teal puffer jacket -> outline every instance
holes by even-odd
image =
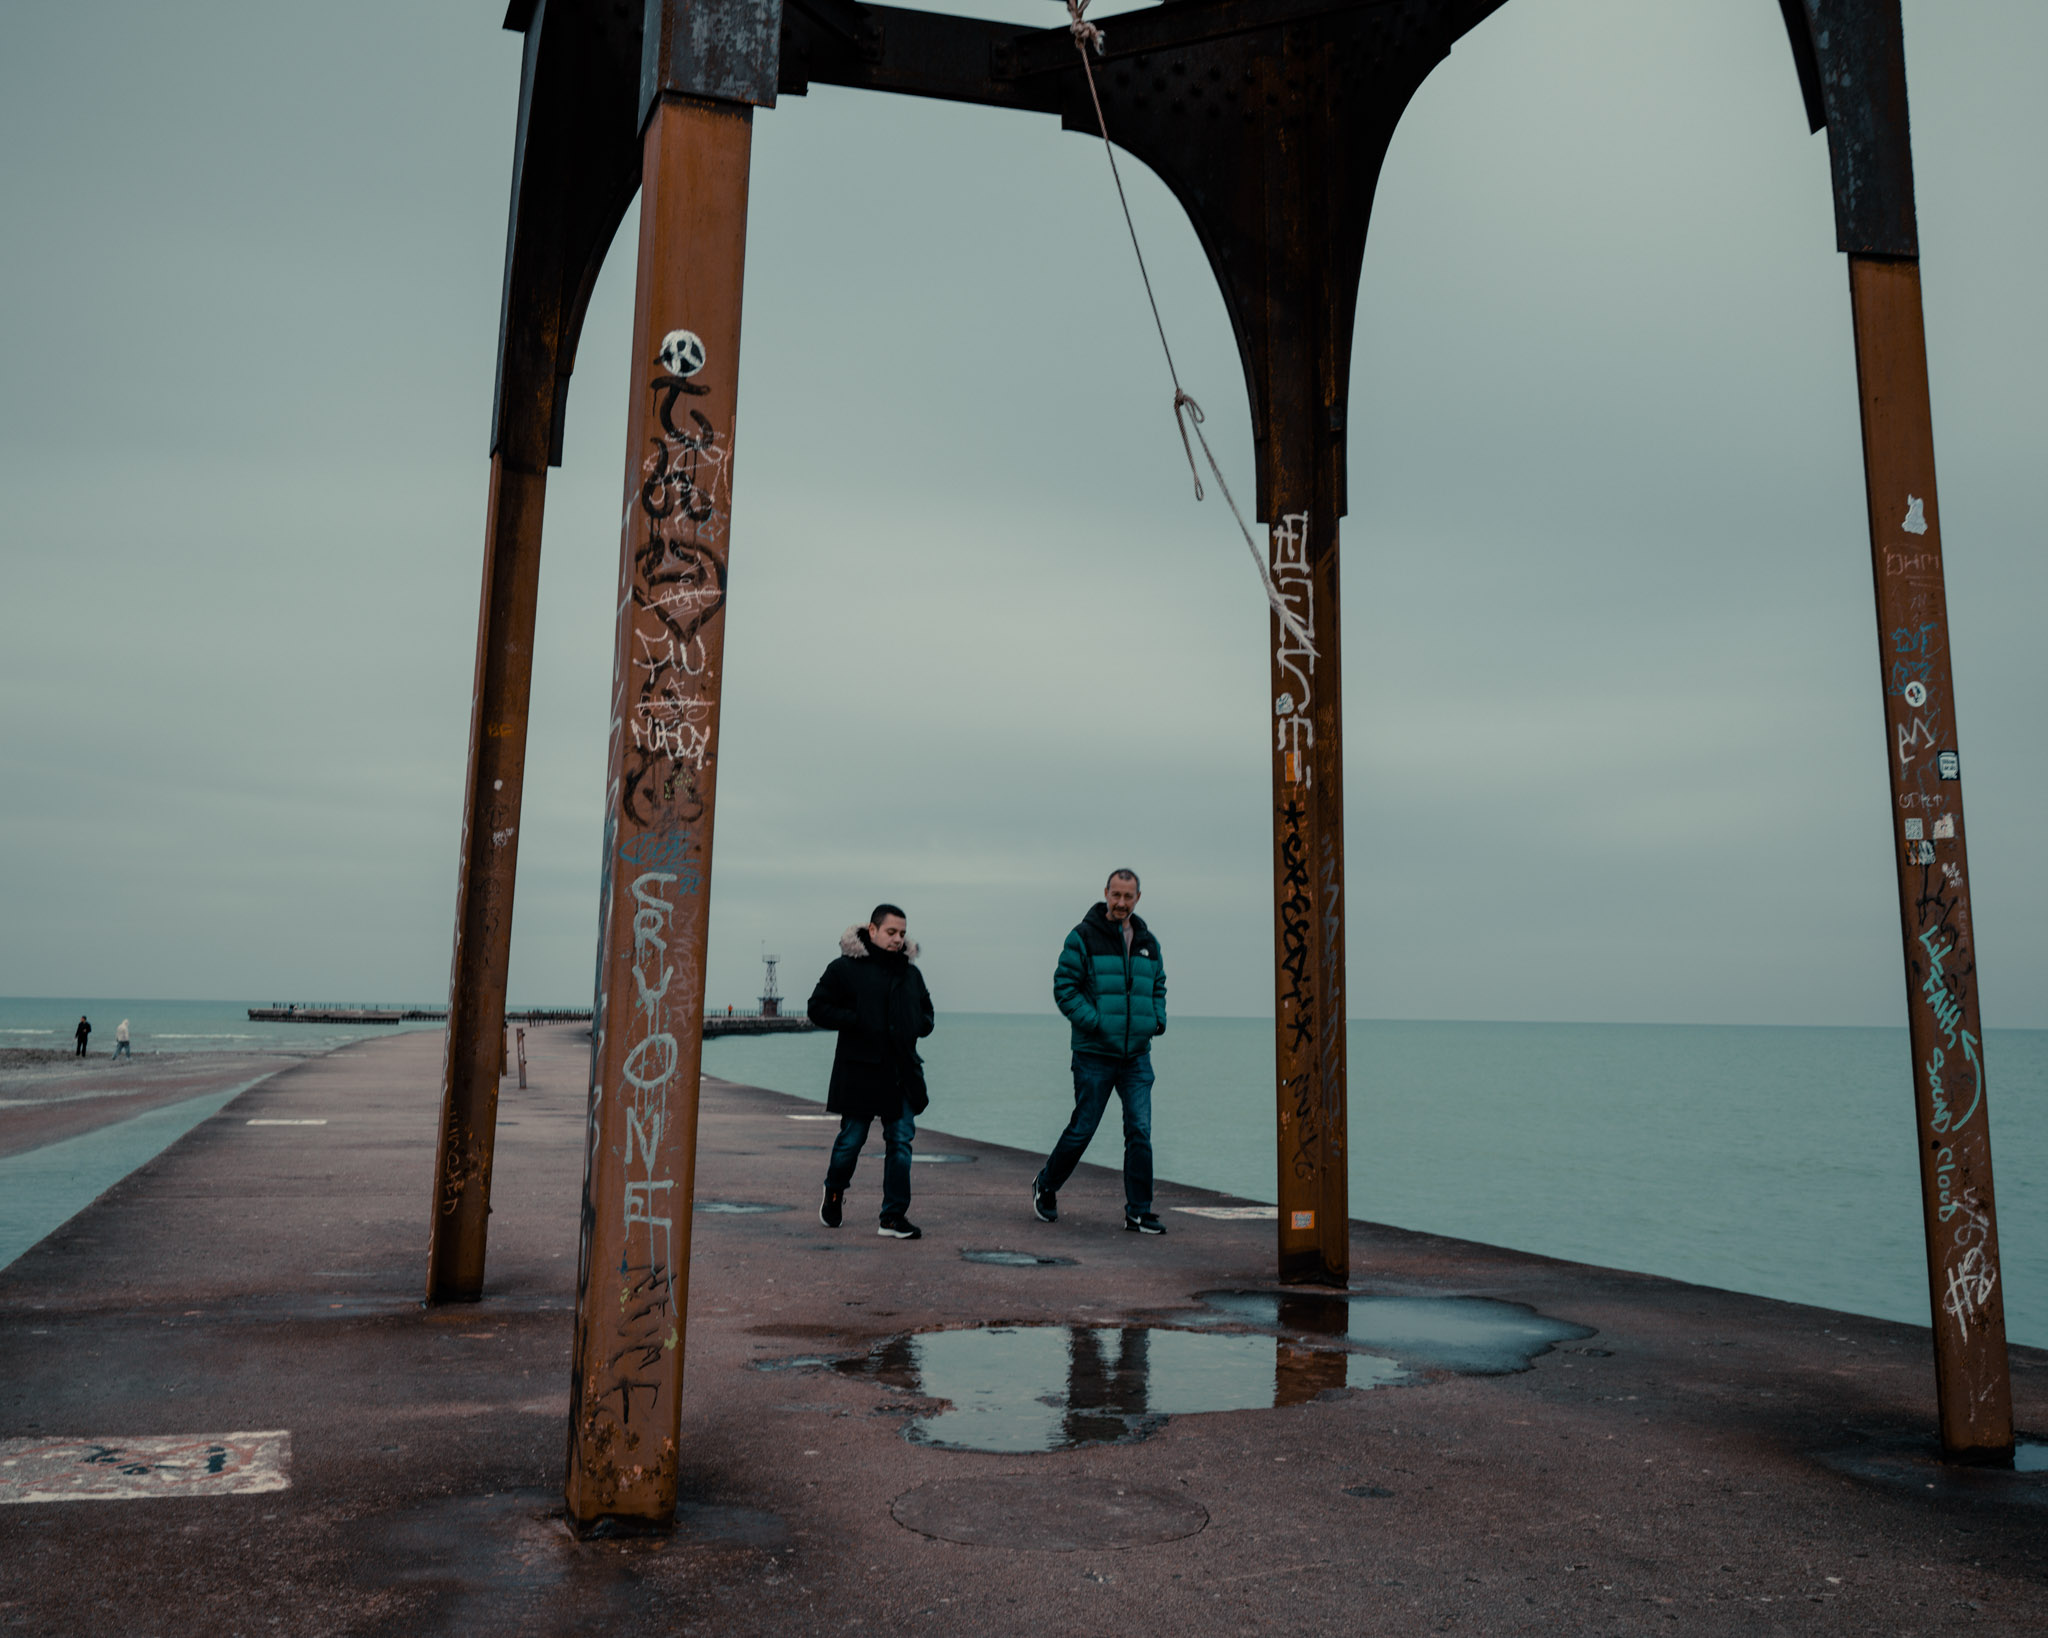
[[[1053,987],[1055,1004],[1071,1024],[1071,1050],[1112,1057],[1134,1057],[1149,1051],[1151,1040],[1167,1028],[1166,983],[1159,944],[1141,917],[1131,915],[1132,940],[1127,955],[1121,927],[1109,920],[1105,904],[1098,902],[1067,937],[1055,970]]]

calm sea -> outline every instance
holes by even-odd
[[[1357,1021],[1351,1023],[1351,1210],[1355,1217],[1924,1325],[1929,1318],[1905,1030]],[[1159,1175],[1271,1203],[1276,1199],[1271,1020],[1179,1018],[1155,1048],[1154,1138]],[[924,1125],[1032,1150],[1049,1149],[1071,1108],[1066,1026],[1051,1016],[945,1014],[924,1049],[933,1101]],[[1985,1043],[2009,1333],[2013,1340],[2048,1347],[2048,1032],[1990,1031]],[[822,1100],[833,1043],[827,1035],[719,1039],[706,1045],[707,1072]],[[1088,1158],[1121,1163],[1113,1110]]]
[[[405,1029],[440,1029],[439,1023],[426,1022],[400,1025],[338,1025],[254,1022],[247,1017],[248,1008],[269,1002],[174,1001],[94,998],[0,998],[0,1048],[72,1049],[74,1028],[83,1013],[94,1029],[88,1045],[94,1054],[112,1053],[117,1023],[129,1020],[132,1052],[248,1051],[313,1056],[351,1041]],[[334,1005],[380,1005],[349,1001]]]
[[[1928,1311],[1905,1031],[1880,1029],[1378,1022],[1351,1023],[1351,1212],[1371,1220],[1925,1325]],[[1270,1020],[1179,1018],[1155,1049],[1154,1140],[1160,1176],[1272,1203],[1275,1171]],[[1072,1106],[1065,1023],[1046,1015],[946,1014],[925,1047],[933,1104],[923,1124],[1029,1150],[1049,1149]],[[1992,1031],[1985,1041],[2009,1330],[2013,1340],[2048,1347],[2048,1031]],[[66,1047],[81,1011],[93,1019],[95,1051],[111,1050],[113,1026],[127,1016],[137,1051],[314,1052],[407,1027],[251,1023],[245,1002],[0,998],[0,1046]],[[725,1039],[706,1044],[706,1071],[822,1101],[834,1041],[819,1034]],[[1112,1114],[1089,1159],[1115,1165],[1121,1157]]]

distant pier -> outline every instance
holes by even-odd
[[[392,1025],[416,1021],[443,1022],[448,1009],[390,1004],[277,1004],[247,1009],[250,1021]],[[761,1009],[730,1009],[705,1015],[703,1037],[809,1032],[816,1028],[805,1015],[789,1016]],[[587,1008],[532,1008],[506,1011],[507,1024],[590,1023],[593,1011]]]

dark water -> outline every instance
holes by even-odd
[[[247,1008],[269,1002],[161,1001],[108,998],[0,998],[0,1047],[71,1050],[75,1026],[83,1013],[93,1025],[89,1048],[95,1056],[113,1052],[115,1026],[124,1018],[129,1020],[133,1053],[250,1052],[314,1055],[353,1041],[421,1029],[441,1030],[440,1022],[417,1021],[390,1026],[251,1021]]]
[[[927,1333],[891,1339],[860,1359],[836,1364],[843,1374],[876,1380],[940,1405],[916,1411],[905,1426],[906,1438],[938,1447],[1012,1453],[1039,1452],[1142,1438],[1171,1416],[1304,1404],[1326,1391],[1387,1386],[1406,1379],[1396,1362],[1368,1355],[1296,1347],[1277,1338],[1147,1327],[1032,1326],[983,1328]]]
[[[1924,1325],[1929,1320],[1907,1042],[1903,1029],[1374,1022],[1351,1022],[1351,1210],[1355,1217]],[[1155,1050],[1154,1137],[1160,1176],[1267,1202],[1275,1200],[1272,1027],[1265,1019],[1177,1019]],[[932,1102],[923,1125],[1032,1151],[1048,1150],[1071,1109],[1066,1026],[1053,1016],[944,1014],[924,1047]],[[1991,1030],[1985,1043],[2009,1334],[2017,1341],[2048,1346],[2048,1031]],[[711,1041],[704,1058],[709,1073],[822,1099],[833,1042],[823,1034]],[[1116,1163],[1114,1117],[1088,1158]]]
[[[889,1339],[861,1358],[836,1362],[842,1374],[878,1381],[917,1397],[905,1436],[937,1447],[1000,1452],[1038,1452],[1143,1438],[1173,1416],[1300,1405],[1332,1391],[1396,1386],[1432,1370],[1488,1375],[1527,1369],[1532,1358],[1557,1342],[1593,1335],[1588,1329],[1493,1300],[1218,1292],[1203,1297],[1218,1319],[1277,1334],[1249,1335],[1175,1327],[999,1326],[915,1334]]]
[[[1558,1343],[1593,1336],[1590,1328],[1544,1316],[1520,1305],[1483,1298],[1427,1298],[1307,1293],[1215,1292],[1204,1294],[1203,1302],[1237,1320],[1302,1339],[1341,1339],[1345,1344],[1394,1358],[1405,1366],[1477,1375],[1504,1374],[1528,1369],[1533,1358]]]

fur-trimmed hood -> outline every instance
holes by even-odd
[[[873,954],[861,936],[865,929],[864,924],[852,924],[842,934],[838,945],[843,956],[854,959],[867,959]],[[913,963],[919,959],[920,947],[915,940],[907,941],[902,954]]]

